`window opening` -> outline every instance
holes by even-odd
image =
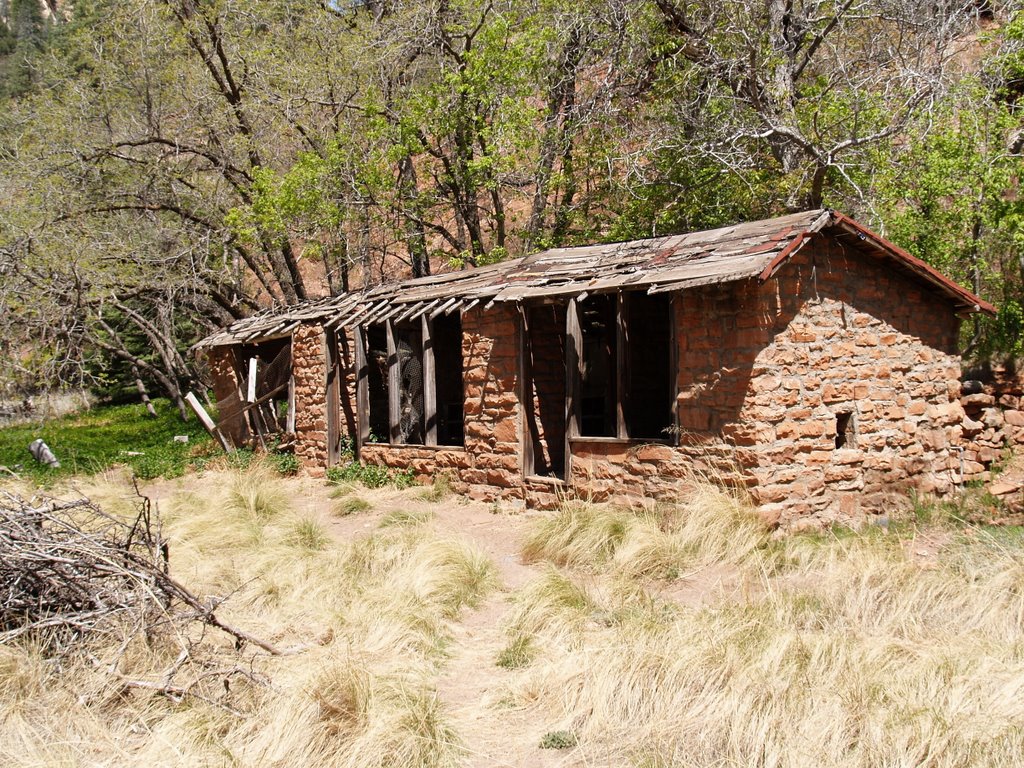
[[[582,340],[580,398],[580,432],[582,436],[605,437],[614,437],[618,435],[617,418],[617,356],[618,352],[616,296],[612,294],[602,294],[585,300],[579,304],[580,325]]]
[[[396,325],[394,329],[397,361],[399,373],[399,442],[409,444],[424,444],[423,340],[420,322]]]
[[[626,330],[624,386],[624,405],[627,435],[632,438],[668,438],[673,419],[672,410],[673,383],[671,365],[673,358],[671,350],[672,336],[671,299],[665,294],[649,295],[642,292],[624,293],[624,326]]]
[[[836,413],[836,429],[835,446],[837,450],[846,447],[854,447],[855,443],[855,435],[853,415],[851,411]]]
[[[384,325],[375,325],[367,328],[365,333],[369,416],[369,442],[384,443],[389,442],[389,431],[388,361],[386,331]]]
[[[527,475],[565,478],[566,392],[566,305],[528,305],[524,310],[523,355],[526,415],[528,441],[524,469]]]
[[[373,443],[462,446],[464,442],[462,334],[461,318],[458,313],[429,320],[423,317],[400,323],[379,323],[363,328],[361,334],[364,340],[365,360],[357,387],[363,428],[363,440]]]
[[[464,421],[463,410],[464,402],[461,316],[457,313],[442,315],[434,319],[429,341],[434,354],[436,408],[434,417],[437,425],[436,438],[438,445],[459,446],[464,445]],[[431,418],[428,410],[427,419]]]
[[[650,295],[637,291],[619,295],[607,294],[591,297],[579,303],[580,331],[582,354],[580,370],[580,435],[590,437],[606,437],[667,439],[672,425],[673,373],[671,298],[666,295]]]

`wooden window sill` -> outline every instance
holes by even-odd
[[[528,483],[532,483],[552,486],[555,487],[567,487],[568,483],[563,479],[558,477],[538,475],[529,475],[523,479]]]
[[[434,451],[449,451],[466,452],[465,446],[447,445],[431,445],[404,443],[399,444],[378,442],[367,442],[362,444],[361,448],[369,448],[378,447],[392,449],[424,449]]]
[[[638,446],[643,445],[652,444],[672,446],[673,442],[669,439],[659,438],[629,438],[605,437],[575,436],[570,438],[570,444],[603,444],[634,445]]]

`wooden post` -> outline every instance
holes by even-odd
[[[340,452],[340,365],[336,331],[327,328],[325,338],[325,348],[327,360],[327,372],[325,386],[326,419],[327,433],[328,466],[333,466],[339,462]]]
[[[402,443],[401,430],[401,373],[393,320],[385,322],[386,334],[388,371],[389,438],[391,444],[398,444]]]
[[[627,302],[624,293],[620,291],[617,295],[615,312],[616,318],[616,359],[615,363],[616,415],[616,434],[619,439],[629,438],[627,419],[629,408],[627,385],[629,381],[628,372],[629,323]]]
[[[247,391],[247,402],[252,403],[256,401],[257,358],[254,357],[249,360],[248,368]]]
[[[581,377],[580,362],[582,347],[582,330],[580,321],[578,301],[572,297],[568,302],[566,320],[566,428],[564,470],[566,483],[571,481],[571,439],[579,435],[580,415],[580,406],[579,390]]]
[[[289,434],[295,434],[296,409],[295,386],[294,374],[289,378],[288,387],[288,407],[286,421],[286,432]]]
[[[424,405],[424,441],[427,446],[437,446],[438,422],[436,392],[436,380],[435,359],[433,337],[433,321],[425,312],[421,317],[421,330],[423,357],[422,362]]]
[[[369,423],[369,400],[368,377],[369,371],[366,353],[367,349],[365,336],[362,326],[356,325],[353,330],[355,341],[355,361],[357,380],[356,390],[357,429],[354,458],[359,458],[363,444],[369,441],[370,430]]]
[[[527,309],[523,302],[518,302],[520,320],[518,330],[519,340],[519,374],[520,394],[519,399],[522,411],[522,425],[521,468],[525,478],[536,474],[536,461],[534,443],[536,429],[535,418],[535,402],[533,394],[532,352]]]
[[[672,292],[669,302],[670,374],[670,381],[668,385],[670,389],[671,417],[671,432],[670,439],[672,444],[678,446],[680,442],[679,401],[679,372],[680,360],[679,349],[680,329],[678,325],[678,314],[681,309],[682,301],[682,292]]]
[[[210,435],[219,441],[224,450],[229,453],[233,452],[233,449],[219,430],[209,415],[192,392],[188,392],[184,398]]]

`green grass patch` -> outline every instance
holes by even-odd
[[[158,418],[149,417],[141,404],[103,406],[51,420],[0,428],[0,463],[27,479],[42,484],[74,474],[98,472],[118,464],[128,465],[141,479],[181,476],[191,467],[201,467],[207,460],[209,437],[195,418],[183,423],[177,411],[167,399],[153,400]],[[61,463],[60,468],[51,468],[36,462],[28,451],[29,444],[38,438],[43,439]],[[174,435],[188,435],[189,443],[173,442]]]
[[[523,668],[529,665],[533,659],[536,652],[532,638],[528,635],[519,634],[515,636],[509,643],[498,655],[495,664],[501,668],[511,670]]]
[[[326,472],[327,483],[336,485],[357,482],[369,488],[380,488],[390,485],[398,489],[406,489],[415,484],[415,473],[410,469],[393,471],[383,466],[369,464],[365,465],[353,460],[345,464],[328,468]]]

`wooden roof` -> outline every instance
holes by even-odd
[[[335,328],[387,320],[410,320],[429,313],[429,317],[465,310],[482,302],[515,301],[629,289],[643,289],[653,293],[754,278],[767,281],[814,234],[827,228],[829,235],[854,238],[857,245],[893,261],[895,265],[945,295],[960,311],[993,313],[995,308],[963,289],[921,261],[841,213],[820,209],[700,232],[619,243],[553,249],[487,266],[391,283],[348,294],[265,310],[204,339],[196,347],[258,342],[287,335],[302,322],[316,320]]]

